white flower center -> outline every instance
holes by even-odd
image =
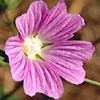
[[[38,54],[39,53],[41,48],[43,45],[39,39],[38,38],[30,37],[29,38],[25,38],[25,41],[22,46],[22,51],[24,52],[25,56],[26,56],[31,59],[34,59],[36,54]]]

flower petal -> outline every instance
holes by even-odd
[[[37,33],[44,21],[46,16],[47,16],[48,12],[48,9],[46,4],[42,1],[36,1],[32,3],[31,4],[26,14],[20,15],[22,16],[17,17],[16,22],[17,29],[18,29],[20,33],[23,38],[23,39],[27,36],[29,36]]]
[[[6,43],[5,47],[5,51],[8,56],[9,56],[14,53],[17,53],[21,51],[21,46],[23,41],[21,37],[22,36],[17,35],[16,36],[9,38]]]
[[[91,58],[93,51],[94,53],[94,48],[92,44],[90,42],[80,41],[67,41],[65,42],[57,43],[50,46],[46,47],[43,49],[42,50],[40,55],[48,64],[49,62],[49,67],[53,69],[51,70],[54,70],[65,79],[70,82],[74,84],[79,84],[83,82],[84,81],[85,73],[82,67],[83,60],[84,61],[85,61]]]
[[[31,66],[31,70],[27,77],[25,78],[24,83],[24,89],[26,94],[31,96],[35,95],[35,93],[39,92],[51,97],[55,98],[56,99],[60,98],[62,95],[64,90],[63,89],[62,83],[60,77],[55,72],[48,68],[48,64],[46,64],[43,62],[37,61],[33,61]]]
[[[75,32],[79,29],[84,25],[84,21],[82,17],[80,15],[76,14],[67,14],[66,10],[66,6],[64,2],[65,1],[59,1],[57,5],[54,7],[53,8],[50,12],[46,18],[45,23],[44,21],[43,25],[40,30],[38,36],[39,40],[40,38],[42,42],[47,43],[54,43],[67,40],[68,39],[72,37],[74,32]]]
[[[12,78],[16,81],[22,81],[28,73],[29,68],[30,64],[28,59],[24,56],[21,50],[21,46],[23,41],[21,37],[22,36],[16,36],[9,38],[7,42],[6,41],[5,51],[6,53],[9,57],[9,64],[11,68]]]

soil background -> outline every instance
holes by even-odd
[[[73,13],[71,14],[77,13],[81,15],[84,18],[86,25],[82,27],[79,31],[76,32],[74,37],[71,39],[80,40],[89,41],[93,43],[95,47],[95,51],[92,57],[89,61],[84,62],[84,66],[83,64],[84,69],[86,72],[86,78],[88,78],[92,80],[100,82],[100,0],[64,0],[67,6],[68,12],[69,13]],[[58,100],[100,100],[100,87],[86,83],[85,82],[80,85],[74,85],[62,79],[64,87],[64,93],[62,97]],[[5,66],[0,66],[0,83],[3,87],[3,90],[6,94],[11,92],[16,86],[19,83],[12,80],[11,74],[10,72],[10,68]],[[8,38],[14,35],[9,23],[4,13],[0,12],[0,49],[4,50],[4,45]],[[34,0],[21,0],[21,1],[18,6],[14,9],[9,11],[9,13],[11,17],[13,20],[14,21],[16,17],[22,14],[22,13],[26,13],[27,10],[31,2],[36,1]],[[22,86],[12,95],[17,99],[8,99],[11,100],[44,100],[41,94],[37,93],[34,97],[30,97],[26,95],[25,94]],[[47,3],[50,12],[50,9],[60,0],[43,0]],[[54,100],[53,98],[52,100]]]

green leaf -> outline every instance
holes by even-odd
[[[0,84],[0,100],[1,100],[2,97],[6,95],[8,95],[4,93],[3,86],[4,85]],[[20,100],[18,99],[20,98],[15,95],[11,95],[6,99],[3,100]]]
[[[6,11],[4,10],[8,7],[7,6],[4,0],[0,0],[0,11],[3,11],[1,12]]]
[[[0,56],[0,66],[9,66],[9,64],[8,63],[3,61],[4,59],[4,58]]]
[[[19,100],[17,96],[12,96],[14,95],[11,96],[5,100]]]
[[[4,94],[3,87],[0,83],[0,99]]]
[[[18,4],[19,4],[20,0],[5,0],[5,2],[7,6],[7,10],[15,8]]]
[[[3,50],[0,49],[0,56],[4,58],[3,61],[9,63],[9,61],[8,57]]]
[[[3,11],[9,10],[14,8],[19,4],[20,0],[0,0],[0,11],[5,12]]]

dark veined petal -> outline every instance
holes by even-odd
[[[32,64],[31,67],[31,69],[27,77],[25,78],[24,83],[24,90],[27,95],[34,96],[35,94],[35,93],[39,92],[44,94],[50,97],[52,97],[56,99],[60,98],[62,96],[64,89],[63,91],[63,86],[60,78],[58,74],[56,74],[53,70],[49,69],[48,64],[45,63],[40,61],[34,61],[30,64]]]
[[[93,45],[89,42],[83,41],[65,41],[67,42],[62,42],[54,44],[50,46],[43,48],[40,55],[48,64],[49,62],[49,67],[53,69],[51,70],[54,70],[65,79],[70,82],[74,84],[79,84],[83,82],[84,81],[85,73],[84,69],[82,67],[83,61],[85,61],[91,58],[93,51],[94,53],[94,49]]]
[[[80,15],[76,14],[67,14],[66,10],[66,6],[64,2],[65,1],[59,1],[57,5],[52,8],[50,12],[46,18],[46,19],[43,24],[39,32],[38,36],[39,40],[40,38],[42,42],[47,43],[56,43],[62,41],[68,40],[69,38],[73,37],[73,33],[80,29],[82,25],[83,26],[84,25],[84,21],[82,17]]]
[[[30,67],[30,63],[29,59],[28,59],[23,55],[21,47],[22,45],[23,40],[22,40],[21,36],[15,36],[10,38],[9,38],[6,43],[5,48],[5,53],[8,55],[9,59],[9,64],[11,68],[12,78],[16,81],[21,81],[25,78],[28,73],[29,67]]]
[[[32,3],[30,4],[32,5],[30,5],[28,10],[26,14],[22,14],[22,15],[16,18],[16,26],[19,32],[23,39],[28,36],[35,34],[36,34],[41,27],[41,26],[43,23],[45,19],[48,14],[48,9],[46,4],[42,1],[36,1]]]

